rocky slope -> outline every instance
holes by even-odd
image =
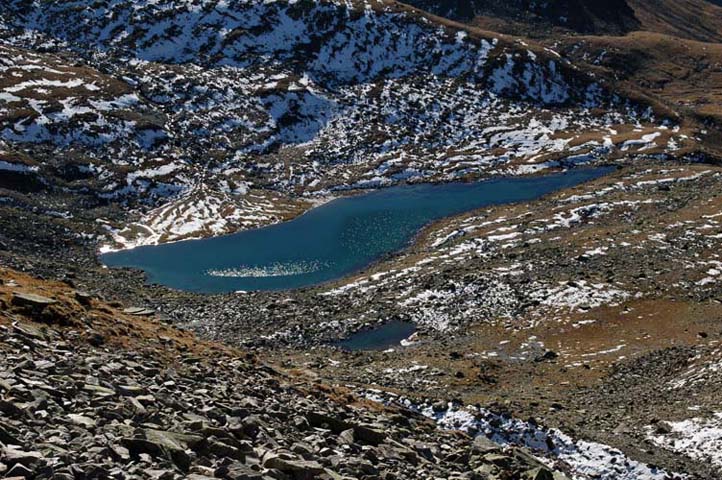
[[[640,15],[641,1],[620,2],[544,2],[556,9],[520,16],[510,11],[524,2],[480,2],[500,25],[510,20],[536,34],[553,24],[559,27],[533,41],[464,25],[395,2],[163,0],[68,1],[10,0],[0,10],[0,475],[70,478],[444,478],[658,480],[665,478],[715,479],[722,473],[717,437],[720,427],[720,261],[722,173],[714,161],[720,157],[720,45],[681,38],[713,31],[715,8],[706,5],[697,25],[689,19],[697,0],[664,3],[656,20]],[[138,271],[104,269],[95,257],[99,248],[119,248],[219,234],[281,221],[336,196],[404,182],[467,180],[503,174],[528,175],[582,164],[618,166],[608,177],[530,203],[484,209],[431,224],[410,248],[334,284],[296,291],[201,296],[146,284]],[[337,346],[340,339],[394,320],[415,321],[416,335],[386,351],[347,352]],[[561,6],[577,8],[576,35],[560,25]],[[623,36],[580,34],[631,31]]]
[[[60,282],[45,282],[8,270],[0,271],[0,291],[0,474],[7,478],[47,478],[248,479],[455,478],[522,479],[567,478],[561,471],[553,471],[524,448],[496,444],[482,435],[474,439],[463,433],[442,430],[431,420],[411,410],[369,401],[345,388],[318,384],[302,372],[279,372],[262,365],[242,352],[194,339],[191,335],[157,323],[143,311],[116,308]]]

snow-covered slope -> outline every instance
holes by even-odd
[[[8,56],[0,76],[0,137],[12,148],[29,150],[44,164],[70,149],[82,149],[85,169],[95,173],[101,198],[130,205],[168,203],[188,205],[198,191],[222,203],[227,222],[218,223],[218,209],[165,208],[161,216],[144,216],[143,225],[127,237],[115,235],[119,245],[137,245],[230,231],[282,219],[249,199],[248,192],[274,190],[286,196],[327,196],[331,191],[392,184],[399,181],[446,180],[512,169],[521,173],[565,156],[606,155],[616,147],[610,139],[610,127],[653,122],[650,112],[625,100],[551,51],[446,25],[393,2],[347,2],[214,0],[16,1],[9,2],[0,22],[1,47]],[[651,147],[664,152],[669,146],[645,141],[641,132],[632,151]],[[191,215],[193,228],[177,228],[179,219]],[[301,204],[291,198],[282,203]],[[259,220],[247,223],[249,215]]]

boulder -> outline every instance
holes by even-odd
[[[151,469],[144,472],[150,476],[152,480],[172,480],[176,477],[172,470],[162,469]]]
[[[656,426],[655,430],[657,434],[664,434],[664,435],[672,433],[673,429],[672,425],[669,422],[663,421],[656,423]]]
[[[270,454],[265,457],[263,461],[263,467],[269,469],[274,469],[286,473],[290,473],[294,478],[301,479],[308,479],[313,478],[324,471],[324,467],[316,461],[309,461],[280,454]]]
[[[515,459],[523,465],[526,465],[528,469],[545,468],[546,466],[539,460],[527,449],[523,447],[521,447],[514,450],[514,454]]]
[[[145,393],[146,389],[142,387],[133,385],[121,385],[116,388],[120,394],[126,396],[136,396],[141,395]]]
[[[264,477],[259,471],[255,470],[250,466],[238,462],[234,462],[229,465],[218,468],[215,472],[215,477],[224,478],[231,480],[260,480]]]
[[[227,444],[213,437],[209,437],[204,443],[202,449],[205,454],[210,454],[217,458],[225,457],[242,461],[244,458],[244,453],[239,449],[233,446]]]
[[[378,430],[362,425],[355,425],[353,429],[355,437],[362,442],[370,444],[376,446],[383,442],[386,439],[386,435],[382,432]]]
[[[25,479],[32,478],[33,474],[33,470],[25,465],[18,463],[13,466],[7,473],[5,478],[14,478]]]
[[[130,307],[124,309],[123,312],[129,315],[136,316],[151,316],[155,314],[155,311],[151,309],[140,307]]]
[[[96,421],[93,419],[86,416],[75,414],[69,414],[67,417],[73,425],[83,427],[87,429],[91,429],[96,427]]]
[[[29,468],[36,466],[43,461],[44,457],[40,452],[34,451],[24,451],[20,449],[12,447],[5,447],[0,450],[0,461],[9,466],[12,467],[19,464]]]
[[[484,435],[479,435],[474,438],[472,445],[472,450],[483,455],[489,453],[493,453],[501,451],[501,446],[489,439]]]
[[[341,432],[338,436],[338,438],[339,444],[344,445],[351,445],[353,444],[355,440],[354,433],[354,429],[348,429]]]
[[[159,430],[151,429],[145,429],[144,434],[145,438],[150,441],[167,448],[184,450],[189,449],[194,449],[203,441],[203,437],[196,435]]]
[[[143,430],[144,438],[121,438],[121,445],[126,448],[132,455],[137,456],[145,453],[152,456],[163,456],[169,459],[183,471],[187,471],[191,463],[191,459],[186,450],[191,449],[198,446],[203,439],[199,436],[178,433],[151,429]]]
[[[12,299],[12,304],[24,308],[37,312],[41,311],[48,306],[57,303],[56,300],[43,296],[35,294],[22,292],[14,292]]]
[[[87,391],[99,396],[112,396],[116,394],[114,390],[104,387],[98,385],[86,384],[83,386],[83,390]]]
[[[132,397],[128,397],[127,400],[134,412],[138,415],[142,416],[147,414],[147,410],[146,409],[136,398]]]
[[[327,428],[337,434],[352,427],[350,424],[342,420],[326,415],[315,412],[309,412],[307,416],[308,423],[313,427]]]
[[[92,295],[86,292],[78,290],[79,291],[75,291],[75,300],[79,303],[84,306],[90,306],[92,301],[93,297]]]

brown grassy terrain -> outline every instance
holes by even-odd
[[[629,0],[628,2],[635,12],[636,17],[641,21],[641,30],[666,34],[682,38],[710,42],[722,42],[722,7],[713,4],[704,0]]]
[[[702,151],[714,157],[719,157],[722,138],[719,133],[719,125],[722,119],[722,44],[693,41],[658,33],[644,32],[635,32],[623,37],[593,36],[566,38],[560,45],[564,54],[608,79],[614,88],[630,97],[645,101],[654,106],[658,114],[672,118],[700,132],[697,136]]]
[[[525,37],[530,45],[543,44],[561,52],[585,70],[600,74],[609,81],[614,90],[633,99],[652,106],[657,115],[672,118],[689,127],[708,131],[702,140],[707,146],[701,150],[711,156],[719,156],[722,137],[717,133],[722,116],[722,23],[722,7],[703,0],[629,0],[640,25],[623,35],[598,33],[584,36],[556,26],[539,25],[519,14],[516,19],[509,16],[478,16],[467,22],[484,32],[495,31]]]
[[[661,99],[665,104],[679,111],[705,109],[718,116],[720,112],[719,106],[722,100],[722,44],[711,44],[688,40],[684,40],[667,35],[647,32],[636,32],[623,37],[581,37],[575,40],[570,39],[565,42],[565,46],[571,51],[581,46],[590,66],[598,66],[612,74],[622,83],[629,82],[645,94]]]
[[[241,353],[223,345],[199,340],[194,334],[164,324],[154,315],[143,316],[133,315],[123,312],[126,307],[117,302],[110,302],[87,295],[65,282],[39,279],[11,269],[0,268],[0,325],[20,324],[25,328],[44,330],[54,330],[69,338],[75,338],[81,342],[139,351],[151,350],[168,361],[181,353],[189,353],[205,357],[215,357],[221,353],[241,355]],[[17,294],[29,294],[42,296],[55,302],[43,308],[35,308],[22,305],[14,298]]]

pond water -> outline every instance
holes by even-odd
[[[338,199],[313,209],[291,221],[262,228],[219,237],[138,248],[101,255],[101,261],[109,267],[135,267],[145,271],[148,281],[178,289],[204,293],[262,290],[279,290],[311,286],[346,276],[367,266],[385,255],[402,249],[423,226],[437,219],[491,205],[533,200],[553,191],[569,187],[602,176],[612,168],[595,168],[577,168],[566,172],[532,177],[510,177],[470,183],[404,185],[383,189],[360,195]]]
[[[398,347],[401,341],[411,336],[416,330],[414,323],[397,320],[391,320],[383,325],[372,329],[359,331],[348,338],[336,343],[340,348],[351,351],[374,350],[383,350],[394,347]]]

